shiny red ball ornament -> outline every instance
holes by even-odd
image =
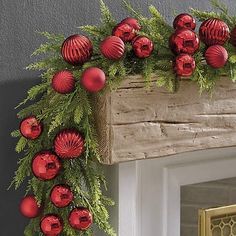
[[[57,207],[60,208],[66,207],[67,206],[72,202],[73,198],[73,194],[69,187],[65,185],[58,185],[54,186],[51,192],[50,197],[51,202]]]
[[[222,45],[229,39],[230,35],[230,33],[229,28],[225,22],[219,19],[214,18],[206,20],[202,23],[199,29],[199,34],[201,41],[207,45],[207,46],[216,45]]]
[[[184,53],[192,55],[199,49],[200,43],[199,39],[195,32],[192,31],[187,29],[179,29],[181,30],[177,30],[175,33],[174,32],[170,38],[169,43],[170,47],[173,52],[173,53],[178,54]]]
[[[63,42],[61,49],[61,54],[64,60],[68,63],[74,65],[80,65],[86,62],[91,58],[93,50],[93,47],[91,41],[85,36],[76,34],[69,37]]]
[[[142,28],[141,27],[137,19],[136,18],[128,17],[129,18],[125,18],[125,19],[121,21],[121,23],[125,23],[130,25],[131,26],[137,31],[138,31]]]
[[[116,26],[115,26],[112,32],[112,35],[115,36],[119,37],[120,38],[125,42],[129,42],[133,40],[136,35],[135,29],[129,24],[125,23],[120,23]]]
[[[205,53],[205,57],[207,64],[216,69],[224,67],[228,59],[228,53],[226,49],[223,46],[219,45],[213,45],[208,48]]]
[[[236,26],[231,32],[231,40],[230,40],[232,45],[236,47]]]
[[[54,148],[57,155],[63,159],[72,159],[76,158],[80,156],[84,150],[84,146],[85,144],[84,139],[81,134],[77,131],[73,129],[66,129],[61,131],[60,131],[55,138],[54,143]]]
[[[41,221],[40,224],[40,228],[43,234],[45,234],[47,236],[57,236],[62,232],[63,228],[63,224],[62,219],[57,215],[53,214],[49,214],[45,216],[44,216]]]
[[[28,218],[34,218],[39,216],[41,208],[40,210],[40,207],[38,205],[35,197],[31,195],[30,195],[23,198],[20,204],[20,211],[22,215]]]
[[[145,58],[149,57],[152,53],[154,49],[154,45],[152,41],[147,37],[143,36],[137,36],[132,43],[132,47],[135,55],[139,58]]]
[[[187,54],[181,54],[177,56],[174,63],[174,70],[177,76],[182,77],[190,77],[193,73],[196,67],[195,61],[193,57],[191,55]]]
[[[65,94],[70,93],[75,89],[75,80],[73,75],[72,72],[71,72],[67,70],[63,70],[58,72],[54,75],[52,80],[52,84],[51,84],[53,89],[57,92],[61,94]]]
[[[77,230],[86,230],[91,226],[93,222],[93,218],[91,213],[88,209],[84,208],[74,208],[76,209],[72,210],[69,216],[69,223],[71,227]]]
[[[35,116],[29,116],[22,120],[20,124],[20,131],[22,135],[23,136],[28,139],[32,139],[31,140],[38,138],[41,135],[42,131],[43,128],[42,123],[39,122]]]
[[[49,151],[44,151],[37,153],[34,157],[32,163],[32,171],[33,173],[38,179],[43,180],[50,180],[56,177],[58,174],[61,168],[61,164],[58,157],[53,153]]]
[[[118,37],[114,36],[108,36],[106,39],[101,42],[100,46],[100,50],[104,57],[111,60],[118,60],[124,55],[125,49],[125,45],[123,41]]]
[[[190,15],[186,13],[181,13],[183,14],[179,14],[174,20],[173,25],[174,29],[184,29],[182,28],[187,29],[194,30],[196,27],[196,22],[194,18]]]
[[[104,88],[105,87],[106,79],[105,73],[100,68],[94,67],[90,67],[83,72],[81,80],[81,83],[86,90],[90,92],[98,92]]]

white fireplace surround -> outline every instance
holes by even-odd
[[[234,177],[236,177],[236,147],[228,148],[216,149],[180,154],[173,156],[148,160],[130,162],[120,164],[118,168],[118,184],[119,194],[118,209],[119,219],[118,226],[119,236],[180,236],[180,190],[181,186]]]

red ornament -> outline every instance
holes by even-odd
[[[118,37],[114,36],[108,36],[106,39],[101,42],[100,46],[100,50],[104,57],[105,57],[111,60],[117,60],[121,58],[124,54],[125,50],[125,46],[123,41]]]
[[[72,210],[69,216],[69,223],[72,228],[79,230],[86,230],[91,226],[93,222],[93,218],[91,213],[88,209],[84,208],[74,208],[76,209]]]
[[[209,19],[203,22],[200,27],[199,30],[199,34],[201,41],[203,41],[207,46],[216,45],[222,45],[229,39],[230,35],[229,27],[228,27],[226,23],[219,19],[213,18],[214,19]]]
[[[236,47],[236,27],[232,30],[231,35],[231,41],[232,45]]]
[[[57,72],[53,77],[52,82],[52,88],[57,92],[62,94],[66,94],[72,92],[74,90],[75,86],[75,80],[73,75],[72,72],[71,72],[67,70]]]
[[[196,28],[196,22],[194,18],[190,15],[186,13],[181,13],[183,14],[179,14],[174,20],[173,25],[174,29],[184,29],[182,28],[193,30]]]
[[[182,77],[190,77],[193,73],[196,67],[195,61],[193,57],[191,55],[185,54],[181,54],[177,56],[175,61],[174,64],[174,71],[176,72],[177,76]]]
[[[115,36],[119,37],[120,38],[125,42],[129,42],[133,40],[136,35],[135,29],[129,24],[125,23],[120,23],[116,26],[115,26],[112,32],[112,35]]]
[[[149,57],[152,53],[154,49],[154,45],[152,41],[148,38],[144,36],[137,36],[134,40],[132,44],[132,47],[135,54],[138,58],[145,58]]]
[[[208,48],[205,53],[205,57],[207,64],[214,68],[223,68],[226,63],[228,59],[228,53],[226,49],[222,46],[218,45],[213,45]]]
[[[20,204],[20,211],[22,215],[28,218],[34,218],[39,216],[40,212],[40,207],[38,205],[35,197],[31,195],[30,195],[23,198]]]
[[[22,135],[23,136],[28,139],[32,139],[31,140],[38,138],[41,135],[42,131],[42,124],[37,120],[35,116],[29,116],[21,121],[20,126],[20,131]]]
[[[65,207],[69,205],[72,202],[73,198],[73,194],[69,187],[64,185],[58,185],[54,186],[51,192],[50,197],[51,200],[54,205],[59,208]]]
[[[121,23],[125,23],[130,25],[131,26],[136,30],[138,31],[142,28],[141,27],[137,19],[136,18],[128,17],[129,18],[125,18],[125,19],[121,21]]]
[[[66,129],[61,131],[60,131],[55,138],[54,143],[54,148],[57,155],[64,159],[71,159],[76,158],[80,156],[84,150],[84,140],[82,136],[78,131],[71,129]]]
[[[180,29],[182,30],[178,30],[174,33],[172,35],[169,42],[171,50],[176,54],[186,53],[191,55],[195,53],[199,48],[200,44],[198,36],[193,31],[186,29]]]
[[[47,214],[49,215],[44,216],[41,221],[40,224],[40,228],[42,232],[43,233],[48,236],[57,236],[62,232],[63,228],[63,223],[61,218],[57,215],[51,214]]]
[[[60,170],[61,166],[61,164],[58,157],[56,155],[49,151],[44,151],[37,153],[34,157],[32,163],[32,171],[35,176],[41,180],[50,180],[56,177]]]
[[[62,56],[67,63],[74,65],[80,65],[84,63],[90,59],[92,55],[93,49],[93,47],[91,41],[86,37],[82,35],[73,35],[69,37],[63,42],[61,49],[61,52]]]
[[[86,90],[90,92],[97,92],[101,90],[105,87],[106,79],[105,73],[100,69],[96,67],[90,67],[83,72],[81,80],[81,83]]]

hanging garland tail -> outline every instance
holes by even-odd
[[[236,17],[229,15],[226,7],[215,0],[211,2],[215,11],[207,12],[191,9],[192,15],[185,13],[178,15],[173,22],[173,27],[168,24],[154,6],[149,7],[151,18],[145,17],[133,9],[129,3],[123,2],[132,16],[117,23],[104,3],[101,0],[101,26],[92,26],[88,25],[80,28],[89,36],[75,34],[65,39],[64,36],[45,33],[40,33],[49,40],[40,46],[32,55],[36,56],[44,54],[44,59],[29,65],[28,70],[40,70],[42,82],[28,90],[28,96],[19,106],[25,105],[28,101],[36,99],[36,102],[24,108],[18,112],[18,118],[22,120],[19,129],[11,133],[13,137],[20,137],[15,151],[22,154],[12,184],[17,190],[27,177],[28,183],[26,194],[19,205],[22,215],[31,219],[23,234],[27,236],[38,235],[64,235],[69,236],[84,235],[91,236],[95,225],[108,235],[115,236],[116,234],[109,222],[108,207],[115,203],[103,194],[102,188],[107,186],[100,162],[101,158],[98,149],[97,135],[93,102],[98,93],[105,97],[103,90],[117,88],[126,75],[142,74],[148,85],[154,73],[158,78],[156,84],[160,87],[165,87],[170,91],[175,91],[180,78],[188,78],[198,83],[201,92],[205,90],[210,91],[214,86],[217,79],[226,76],[234,82],[236,78]],[[195,33],[196,21],[193,16],[202,22],[199,31],[199,36]]]

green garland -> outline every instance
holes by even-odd
[[[172,63],[174,56],[168,46],[168,40],[174,29],[169,25],[154,6],[149,6],[150,18],[145,17],[135,10],[127,2],[123,2],[131,15],[138,19],[143,29],[138,34],[147,36],[155,43],[155,50],[149,58],[139,59],[133,56],[130,44],[126,44],[126,54],[120,61],[110,61],[100,55],[99,46],[100,42],[111,33],[112,29],[117,23],[102,0],[101,1],[101,26],[93,26],[89,25],[81,27],[81,30],[88,34],[93,44],[94,50],[94,55],[90,61],[81,66],[72,66],[66,63],[61,56],[60,49],[65,37],[61,35],[50,34],[45,32],[40,34],[46,37],[48,41],[40,46],[33,54],[34,56],[45,55],[43,59],[29,65],[26,69],[42,71],[42,82],[28,90],[28,96],[19,106],[25,105],[29,101],[37,99],[35,103],[24,108],[18,112],[18,118],[22,119],[33,114],[44,123],[44,130],[41,136],[36,140],[28,140],[20,135],[19,129],[11,133],[13,137],[19,137],[15,152],[23,154],[18,162],[19,166],[12,183],[17,190],[26,178],[28,182],[27,192],[33,192],[39,204],[44,203],[44,214],[51,213],[58,213],[64,220],[64,230],[62,235],[73,236],[79,234],[70,227],[67,220],[70,208],[57,209],[49,202],[49,193],[54,185],[65,182],[71,186],[75,196],[72,206],[85,206],[92,212],[95,224],[108,235],[112,236],[117,235],[109,223],[108,207],[114,204],[112,200],[103,195],[102,189],[106,184],[104,175],[101,168],[94,117],[94,95],[86,92],[79,82],[82,72],[87,68],[93,66],[102,68],[109,79],[106,88],[100,95],[104,95],[104,91],[117,88],[122,80],[128,75],[140,73],[148,84],[153,74],[157,75],[158,79],[156,83],[158,87],[164,87],[173,92],[178,86],[178,80],[172,69]],[[31,161],[35,154],[42,150],[51,149],[54,137],[61,129],[75,127],[85,135],[86,151],[81,158],[75,160],[63,161],[64,171],[55,180],[44,182],[39,180],[32,175],[31,168]],[[203,55],[205,47],[201,46],[195,57],[197,68],[190,79],[197,82],[201,92],[205,90],[210,91],[214,86],[217,79],[224,75],[228,76],[232,81],[236,81],[236,51],[229,42],[225,46],[229,54],[229,60],[224,68],[216,70],[205,64]],[[72,71],[77,81],[75,91],[67,95],[58,94],[50,86],[53,75],[58,71],[66,69]],[[226,22],[231,30],[236,24],[236,17],[229,16],[227,8],[216,1],[212,1],[213,12],[204,12],[191,9],[192,14],[201,21],[214,17],[219,18]],[[29,236],[42,235],[39,227],[40,217],[31,220],[25,230],[24,235]],[[79,232],[80,235],[92,235],[92,228],[87,231]]]

